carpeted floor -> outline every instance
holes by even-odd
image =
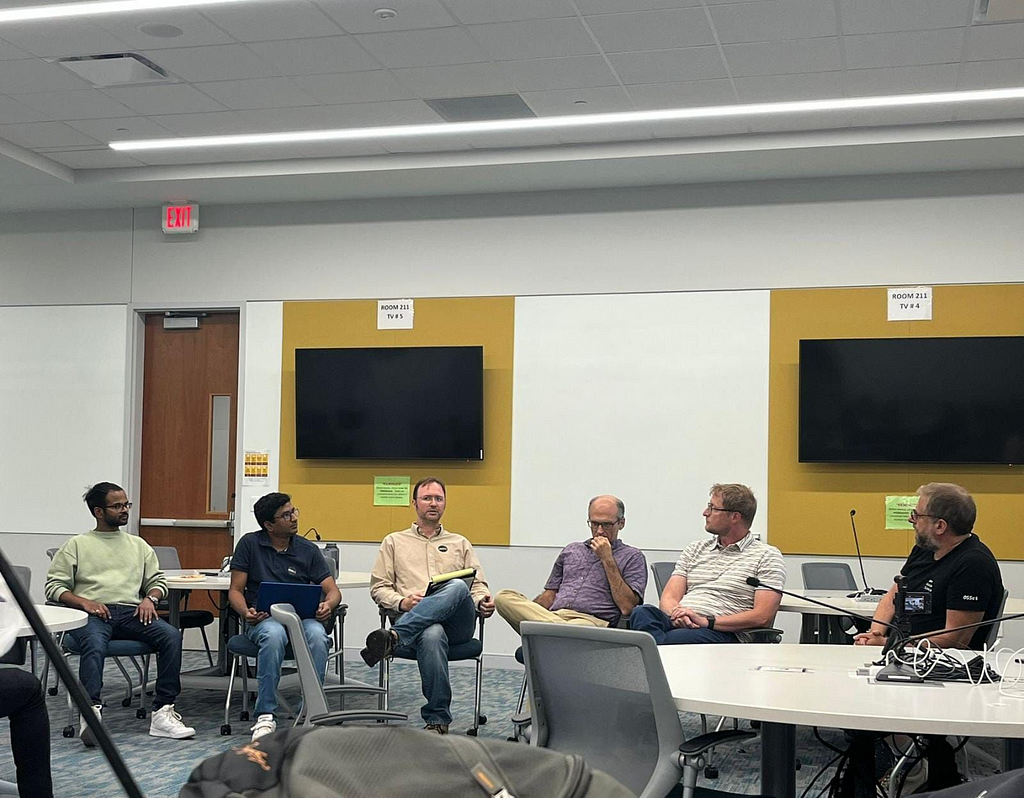
[[[198,762],[248,741],[251,722],[239,722],[240,700],[233,701],[232,736],[221,736],[224,696],[223,692],[185,690],[175,707],[197,732],[194,740],[177,741],[148,737],[148,722],[135,717],[138,701],[131,709],[120,706],[125,681],[111,663],[105,673],[105,700],[104,721],[147,798],[173,798]],[[52,740],[51,761],[56,795],[62,798],[114,797],[123,794],[99,748],[85,749],[77,735],[71,739],[62,738],[61,730],[68,721],[63,687],[58,697],[48,697]],[[510,717],[516,706],[523,672],[514,670],[488,669],[484,671],[483,712],[488,721],[480,730],[480,736],[503,739],[511,734]],[[760,776],[760,742],[756,739],[739,747],[733,746],[719,756],[720,777],[712,781],[702,779],[700,783],[720,789],[756,795]],[[409,714],[411,724],[420,725],[419,708],[423,702],[415,664],[398,661],[392,665],[391,708]],[[809,729],[797,729],[798,756],[802,766],[798,774],[798,792],[802,792],[821,767],[834,755],[819,743]],[[464,733],[471,723],[474,670],[469,667],[452,667],[454,733]],[[10,752],[8,723],[0,720],[0,778],[14,779]],[[348,677],[376,684],[376,670],[367,669],[360,660],[347,665]],[[699,716],[683,714],[682,721],[688,737],[700,733]],[[205,666],[205,656],[188,651],[185,668]],[[836,747],[844,745],[841,732],[823,729],[822,736]],[[367,698],[351,700],[347,707],[375,706],[375,702]],[[807,794],[814,797],[830,774],[824,775]],[[285,691],[285,696],[297,704],[297,690]]]

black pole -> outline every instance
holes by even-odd
[[[82,717],[92,731],[127,796],[131,798],[145,798],[126,765],[108,732],[92,709],[91,701],[76,677],[72,673],[63,655],[57,646],[26,591],[0,547],[0,573],[18,604],[58,675],[77,705]]]

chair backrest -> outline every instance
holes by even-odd
[[[159,567],[163,570],[174,569],[181,569],[179,554],[175,546],[153,546],[154,551],[157,555]]]
[[[845,590],[856,591],[858,587],[851,566],[844,562],[806,562],[801,564],[801,572],[805,589],[814,590]]]
[[[991,649],[995,647],[999,639],[1000,628],[1001,624],[997,623],[989,626],[989,631],[985,639],[984,643],[987,648]],[[1009,594],[1008,590],[1004,589],[1002,597],[996,616],[999,617],[1003,615],[1005,607]]]
[[[32,574],[30,566],[16,565],[11,565],[12,569],[27,592],[30,590]]]
[[[648,633],[610,628],[595,628],[564,624],[525,622],[520,627],[533,716],[531,744],[581,756],[638,794],[650,785],[665,795],[680,778],[679,768],[672,763],[684,738],[655,641]]]
[[[326,696],[311,656],[300,619],[291,604],[273,604],[271,608],[271,616],[285,627],[297,667],[300,686],[304,703],[304,725],[310,725],[310,718],[325,714],[330,711]]]
[[[659,599],[665,587],[675,568],[675,562],[661,561],[663,562],[653,562],[650,566]]]
[[[51,561],[59,549],[59,547],[54,547],[46,549],[46,554]]]

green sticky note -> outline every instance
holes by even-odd
[[[885,530],[909,530],[913,528],[909,520],[910,513],[916,506],[919,498],[915,495],[907,496],[895,495],[886,495],[885,500]]]
[[[410,476],[374,476],[373,506],[408,506],[410,499]]]

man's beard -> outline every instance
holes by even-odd
[[[936,551],[938,547],[933,540],[924,533],[915,531],[915,543],[921,548],[928,551]]]

